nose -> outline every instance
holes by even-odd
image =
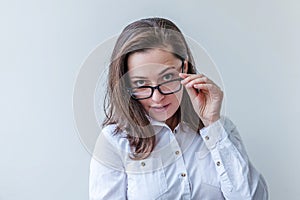
[[[164,97],[164,95],[159,92],[158,89],[155,89],[153,93],[152,97],[151,97],[154,102],[160,102]]]

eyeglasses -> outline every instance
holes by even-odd
[[[147,99],[148,98],[152,97],[153,94],[155,89],[158,89],[159,92],[164,95],[167,95],[175,93],[181,90],[182,86],[181,81],[182,80],[181,78],[177,78],[160,84],[156,86],[144,86],[132,88],[128,88],[128,91],[132,97],[133,98],[137,100]]]
[[[168,95],[173,94],[181,90],[182,89],[182,85],[181,82],[182,78],[177,78],[172,80],[164,82],[156,86],[143,86],[131,88],[127,88],[128,91],[132,98],[136,100],[141,100],[149,98],[151,98],[153,94],[155,89],[158,89],[159,92],[164,95]],[[182,70],[181,70],[183,73],[184,64],[184,60],[182,60],[182,67],[181,65]]]

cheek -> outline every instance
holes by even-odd
[[[150,103],[148,99],[144,99],[146,100],[139,100],[139,101],[145,110],[149,110],[149,107]]]
[[[183,90],[180,91],[174,94],[168,95],[166,95],[164,100],[162,100],[166,102],[172,103],[173,107],[172,105],[173,109],[174,107],[178,108],[181,102],[183,94]],[[149,107],[151,104],[151,98],[148,99],[140,100],[139,101],[143,107],[146,111],[149,111],[150,108]]]
[[[183,93],[182,89],[181,91],[176,93],[172,95],[172,101],[174,104],[178,104],[178,106],[181,102],[183,94]]]

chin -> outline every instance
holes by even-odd
[[[168,117],[164,116],[165,117],[161,116],[156,116],[150,115],[151,117],[157,121],[163,122],[167,121]]]
[[[173,117],[176,112],[172,113],[160,114],[159,115],[157,114],[153,114],[155,113],[150,114],[151,117],[156,120],[161,122],[165,122],[169,119]]]

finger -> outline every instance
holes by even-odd
[[[216,97],[219,96],[222,98],[223,91],[222,93],[222,91],[217,85],[213,84],[196,84],[192,86],[197,89],[206,94],[210,93],[209,94],[214,96]]]
[[[179,76],[183,78],[184,78],[192,76],[198,76],[203,74],[193,74],[183,73],[179,73]]]
[[[205,75],[201,74],[192,74],[180,73],[179,75],[182,79],[183,77],[185,82],[189,82],[189,81],[198,77],[201,77]]]
[[[187,76],[185,76],[183,81],[181,82],[184,84],[198,78],[206,77],[202,74],[187,74]],[[209,80],[208,77],[207,80]]]
[[[202,83],[206,83],[215,84],[206,77],[199,77],[201,78],[197,78],[193,80],[192,80],[189,82],[183,82],[183,84],[188,86],[189,87],[193,85]]]
[[[181,78],[185,78],[189,76],[189,74],[183,73],[179,73],[179,75]]]
[[[192,87],[200,90],[204,90],[208,91],[213,89],[213,85],[212,84],[208,84],[200,83],[201,84],[196,84],[192,85]]]

